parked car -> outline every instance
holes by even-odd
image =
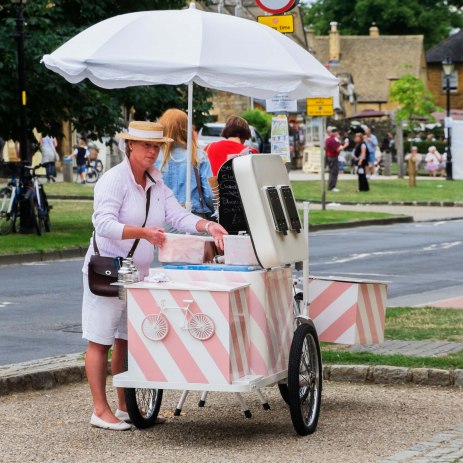
[[[225,139],[221,135],[222,131],[225,127],[225,123],[207,123],[198,131],[198,145],[200,149],[204,149],[208,144]],[[269,143],[265,141],[261,134],[257,130],[254,126],[250,126],[251,134],[251,139],[246,141],[245,144],[256,149],[261,153],[269,152]]]

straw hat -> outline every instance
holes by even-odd
[[[164,128],[162,124],[157,123],[142,121],[132,121],[129,125],[127,132],[116,134],[116,138],[123,140],[128,140],[148,142],[157,142],[162,143],[173,142],[172,138],[164,137]]]

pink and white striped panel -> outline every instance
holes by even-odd
[[[365,282],[337,281],[330,279],[315,278],[310,280],[309,289],[309,315],[315,325],[320,341],[347,344],[369,344],[382,342],[384,338],[385,313],[387,296],[387,285],[383,283]]]
[[[234,290],[214,291],[203,290],[161,289],[135,288],[128,290],[129,361],[129,370],[133,379],[166,382],[213,384],[229,384],[250,372],[247,357],[250,345],[248,337],[249,311],[247,304],[246,286]],[[169,330],[166,337],[158,342],[145,337],[142,331],[143,321],[147,315],[160,313],[163,300],[166,307],[186,307],[185,300],[192,300],[190,307],[192,313],[204,313],[214,321],[215,333],[211,338],[203,341],[194,338],[184,327],[184,312],[176,309],[165,310],[163,314],[168,320]]]
[[[231,272],[180,270],[163,269],[162,271],[173,281],[193,282],[239,283],[250,285],[247,292],[249,312],[248,338],[250,343],[247,358],[250,374],[266,376],[283,371],[287,369],[290,348],[294,326],[292,304],[292,275],[290,267],[267,270],[248,272]],[[153,273],[160,269],[152,269]]]

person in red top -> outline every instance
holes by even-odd
[[[347,145],[341,145],[338,138],[338,131],[335,127],[328,129],[329,137],[325,141],[325,147],[326,159],[329,171],[328,190],[331,191],[336,192],[340,191],[336,188],[336,186],[339,170],[339,164],[338,160],[339,154]]]
[[[258,153],[257,149],[244,145],[245,141],[251,138],[251,132],[247,121],[240,117],[236,116],[230,116],[227,120],[221,135],[226,140],[221,140],[207,145],[205,149],[209,159],[213,175],[216,177],[221,166],[226,162],[229,155],[236,155],[247,151],[254,154]]]

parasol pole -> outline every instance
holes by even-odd
[[[186,188],[186,192],[185,207],[187,211],[191,212],[192,207],[191,200],[191,158],[193,143],[193,102],[193,81],[188,82],[188,115],[187,138],[187,149]]]

